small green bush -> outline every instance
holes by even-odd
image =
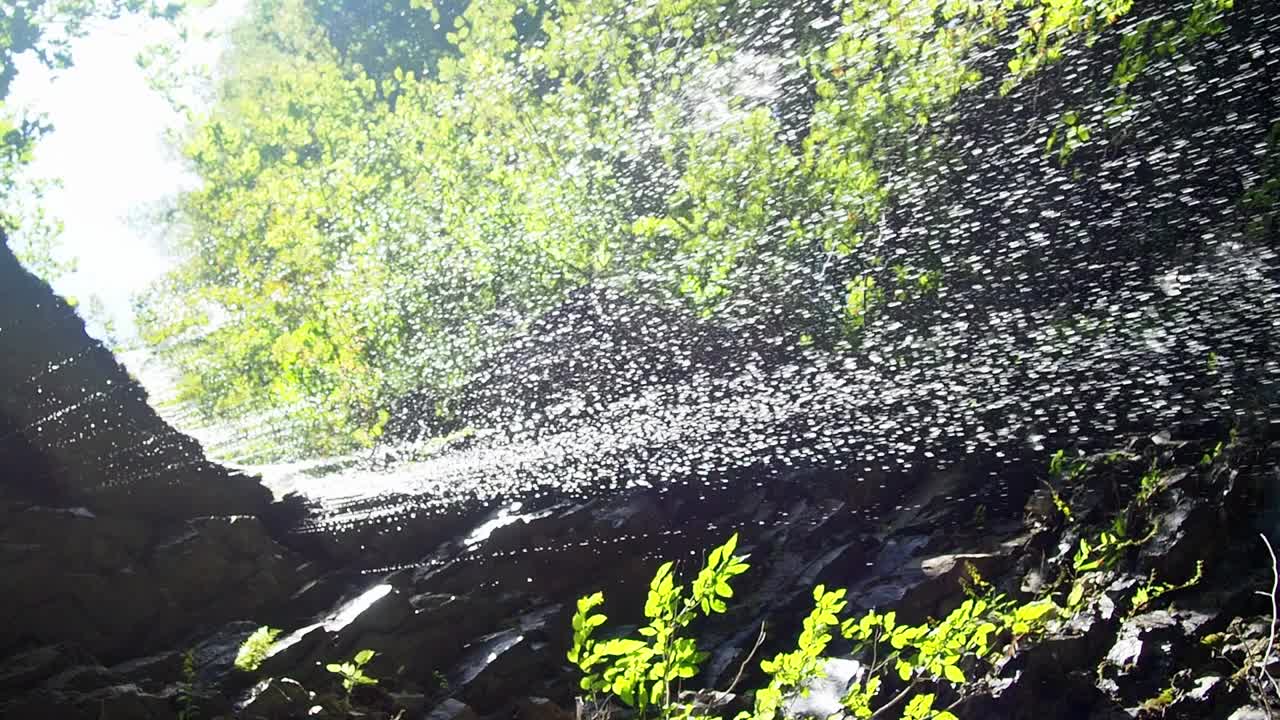
[[[1040,633],[1047,622],[1064,611],[1047,597],[1020,605],[990,591],[984,597],[970,597],[944,619],[911,626],[897,622],[896,613],[867,612],[860,617],[840,618],[847,605],[844,589],[829,590],[820,584],[813,591],[814,607],[804,621],[794,649],[760,662],[760,669],[770,678],[767,684],[753,691],[753,709],[739,713],[734,720],[775,720],[788,699],[805,692],[808,682],[823,675],[827,649],[837,633],[852,644],[852,653],[869,668],[863,680],[853,686],[841,702],[855,718],[882,717],[901,705],[903,720],[956,720],[948,709],[935,707],[939,690],[947,689],[962,697],[971,672],[989,672],[1003,644],[995,641]],[[745,556],[733,555],[738,539],[737,534],[714,550],[690,587],[677,583],[671,561],[660,566],[651,583],[644,611],[650,624],[639,629],[639,638],[621,637],[597,641],[596,632],[608,619],[595,611],[605,602],[601,591],[581,598],[572,621],[574,636],[568,658],[584,673],[580,684],[594,707],[613,698],[636,710],[639,719],[719,720],[695,713],[694,705],[677,700],[681,683],[697,675],[707,654],[698,650],[696,639],[684,636],[695,617],[727,612],[726,599],[734,596],[730,580],[748,569]],[[889,699],[878,698],[886,672],[894,672],[903,688]]]
[[[253,632],[244,642],[239,649],[234,664],[237,669],[247,672],[255,672],[266,657],[269,649],[276,640],[280,633],[280,629],[263,626]]]
[[[651,581],[644,612],[650,624],[639,629],[640,639],[627,637],[596,641],[594,633],[607,619],[605,615],[592,612],[605,601],[601,592],[579,599],[572,623],[574,638],[568,657],[584,674],[580,686],[594,697],[599,693],[611,693],[645,717],[653,709],[661,719],[680,715],[681,705],[672,702],[674,684],[697,674],[706,653],[699,651],[695,638],[680,636],[700,613],[706,616],[727,611],[724,599],[733,596],[730,580],[748,569],[745,556],[734,556],[737,540],[736,533],[723,545],[713,550],[705,566],[689,588],[676,583],[671,562],[663,563]]]
[[[349,693],[358,685],[375,685],[378,681],[364,673],[363,668],[376,654],[374,650],[366,649],[358,652],[350,662],[340,663],[331,663],[326,666],[326,670],[341,676],[344,689]]]

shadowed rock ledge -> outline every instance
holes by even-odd
[[[174,430],[148,406],[146,393],[101,343],[88,336],[76,312],[44,283],[23,269],[5,244],[0,241],[0,573],[4,578],[4,602],[0,604],[0,654],[26,653],[30,672],[10,668],[0,675],[0,697],[26,684],[30,676],[71,661],[112,662],[181,644],[201,629],[278,608],[308,576],[302,560],[276,542],[262,519],[271,515],[271,494],[254,479],[210,462],[195,440]],[[74,643],[53,652],[49,643]]]

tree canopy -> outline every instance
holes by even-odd
[[[920,176],[948,162],[938,139],[959,125],[954,105],[965,98],[1022,108],[1029,85],[1072,53],[1100,53],[1111,70],[1090,106],[1073,108],[1028,131],[1042,138],[1044,153],[1066,168],[1103,133],[1122,133],[1149,67],[1218,32],[1232,0],[1193,0],[1166,14],[1162,4],[1119,0],[837,0],[806,8],[769,0],[516,0],[364,3],[340,0],[254,0],[222,69],[215,108],[193,120],[182,149],[204,184],[182,197],[173,243],[182,262],[137,305],[145,337],[182,371],[181,395],[212,417],[289,417],[316,450],[335,451],[377,440],[393,399],[426,387],[446,394],[465,380],[484,354],[576,288],[595,283],[683,305],[729,326],[759,328],[797,342],[851,352],[869,323],[906,322],[912,308],[931,303],[948,280],[943,263],[924,251],[897,260],[873,242],[888,208],[911,193]]]

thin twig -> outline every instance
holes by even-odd
[[[912,682],[884,705],[877,709],[867,720],[875,720],[883,716],[915,690],[917,683]]]
[[[1277,627],[1277,590],[1280,586],[1280,571],[1277,567],[1277,559],[1274,549],[1264,533],[1259,534],[1267,549],[1271,560],[1271,566],[1273,577],[1273,584],[1269,594],[1260,591],[1260,594],[1269,595],[1271,603],[1271,614],[1268,643],[1263,657],[1259,664],[1260,675],[1269,683],[1280,698],[1280,684],[1267,670],[1275,644]]]
[[[725,691],[726,694],[731,693],[741,679],[746,668],[765,639],[766,635],[765,630],[765,622],[762,621],[759,635],[753,647],[741,664],[739,669],[734,679]]]

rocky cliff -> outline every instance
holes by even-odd
[[[1013,468],[1007,484],[992,483],[980,460],[896,486],[868,487],[844,472],[800,473],[762,485],[740,478],[717,489],[635,491],[588,501],[554,500],[494,516],[505,523],[480,540],[443,542],[410,568],[368,576],[367,606],[344,622],[341,608],[288,635],[259,670],[262,677],[289,678],[314,691],[261,716],[300,717],[304,711],[339,714],[341,695],[325,665],[367,648],[377,652],[367,670],[380,686],[358,689],[355,702],[376,715],[419,717],[421,709],[435,707],[434,717],[573,717],[577,676],[565,660],[576,598],[603,588],[610,618],[621,625],[642,622],[641,605],[653,571],[662,559],[680,560],[686,576],[701,563],[700,553],[737,531],[752,563],[728,614],[701,629],[698,640],[712,653],[696,686],[725,689],[747,662],[741,690],[763,680],[750,658],[763,623],[768,633],[756,659],[793,646],[816,584],[848,589],[852,616],[865,609],[895,610],[903,623],[944,617],[962,602],[975,575],[1019,602],[1051,597],[1063,610],[1039,631],[1008,643],[1005,654],[966,696],[951,694],[960,718],[1262,717],[1264,702],[1276,702],[1261,670],[1268,633],[1272,567],[1255,521],[1277,473],[1278,447],[1262,428],[1252,428],[1218,439],[1160,435],[1124,439],[1112,451],[1072,458],[1066,476],[1027,464]],[[824,717],[839,710],[838,700],[858,677],[858,663],[845,660],[794,710]],[[1122,522],[1128,533],[1104,565],[1084,573],[1076,559],[1082,540],[1094,546]],[[745,702],[741,694],[719,696],[717,712],[731,714]],[[1186,584],[1144,601],[1139,589]],[[1072,604],[1066,599],[1076,583],[1083,589]]]
[[[578,675],[565,659],[576,598],[604,589],[612,623],[638,623],[649,580],[661,559],[676,559],[687,576],[703,552],[736,531],[752,562],[727,613],[698,629],[699,641],[711,653],[696,686],[725,690],[743,668],[733,692],[706,696],[713,712],[731,715],[763,679],[757,660],[792,646],[817,584],[846,589],[851,613],[893,609],[904,623],[943,617],[965,600],[976,577],[1010,599],[1051,600],[1059,611],[1033,633],[1002,639],[1003,656],[946,699],[965,718],[1262,717],[1277,699],[1267,683],[1272,566],[1261,538],[1280,463],[1273,423],[1258,415],[1109,438],[1107,447],[1057,456],[1013,442],[976,453],[950,447],[949,462],[873,474],[847,463],[819,463],[787,472],[748,463],[706,478],[693,467],[673,483],[591,495],[556,491],[432,506],[347,526],[315,517],[287,533],[266,518],[282,517],[255,480],[208,463],[197,444],[166,426],[147,406],[145,395],[67,307],[5,254],[0,256],[0,369],[4,379],[0,546],[7,593],[0,636],[0,718],[512,718],[547,720],[574,716]],[[504,355],[503,363],[545,369],[555,392],[607,395],[584,343],[618,335],[602,318],[636,315],[598,309],[606,298],[578,300],[560,312],[580,341],[577,368],[555,360],[564,342],[531,340]],[[825,678],[791,706],[793,714],[829,715],[861,669],[838,645]],[[254,673],[231,667],[238,646],[261,624],[284,630]],[[694,372],[736,340],[693,328],[690,361],[653,377]],[[376,651],[365,671],[379,682],[346,692],[328,667],[365,650]],[[1106,553],[1106,562],[1082,572],[1081,542]],[[484,409],[502,400],[493,394],[475,400]],[[614,348],[605,341],[594,351],[604,359]]]
[[[4,578],[4,600],[0,604],[0,655],[13,655],[0,674],[0,697],[11,697],[45,682],[48,692],[102,689],[102,696],[77,696],[77,703],[94,707],[104,702],[143,703],[141,690],[118,681],[104,666],[162,650],[185,647],[189,640],[230,620],[277,613],[310,573],[303,560],[274,540],[265,519],[272,515],[270,494],[257,480],[208,461],[198,443],[167,425],[148,404],[145,391],[99,342],[89,337],[74,310],[41,281],[25,271],[4,244],[0,243],[0,488],[0,573]],[[38,717],[27,709],[4,717]],[[43,716],[65,717],[67,710],[48,710]]]

